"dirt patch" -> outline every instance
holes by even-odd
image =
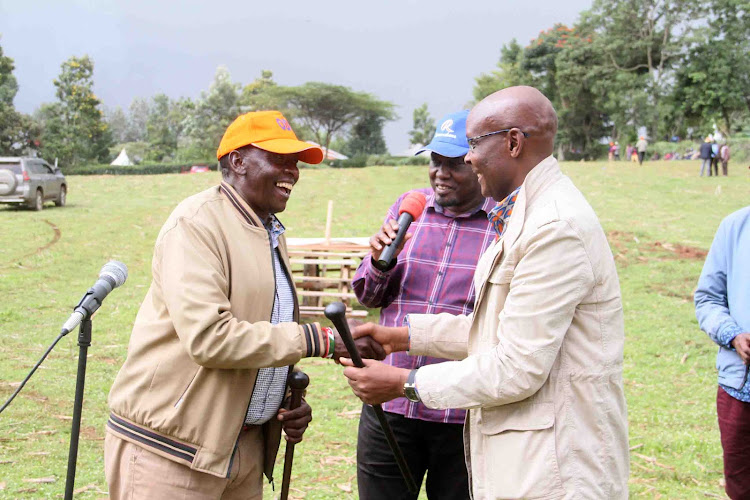
[[[705,260],[708,252],[704,250],[694,247],[686,246],[679,244],[675,244],[656,242],[652,244],[654,250],[665,250],[673,253],[677,259],[692,260]]]
[[[623,267],[633,263],[655,261],[674,260],[704,260],[708,252],[700,248],[660,241],[652,242],[642,241],[633,233],[618,231],[611,231],[606,234],[616,261]]]
[[[13,259],[15,261],[12,263],[7,263],[1,266],[0,268],[5,268],[14,266],[19,261],[26,258],[31,257],[40,253],[56,244],[60,240],[61,236],[61,231],[56,225],[45,219],[43,221],[52,228],[53,234],[52,238],[49,242],[33,251]]]

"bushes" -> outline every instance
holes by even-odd
[[[177,164],[144,164],[128,166],[104,165],[99,164],[70,167],[60,166],[65,175],[147,175],[180,173],[185,171],[189,171],[191,166],[196,165],[204,165],[209,167],[213,171],[217,170],[218,165],[216,161],[210,162],[198,162],[187,164],[183,163]]]
[[[64,175],[142,175],[171,174],[189,171],[192,165],[206,165],[213,171],[217,170],[218,164],[214,159],[209,161],[186,163],[148,163],[130,166],[119,166],[103,164],[95,164],[75,166],[61,166]],[[429,164],[429,155],[424,154],[419,156],[407,157],[396,157],[388,155],[357,155],[346,160],[335,160],[319,165],[309,165],[300,161],[299,168],[324,168],[328,166],[335,168],[362,168],[368,166],[400,166],[423,165]]]
[[[329,163],[332,168],[361,168],[367,166],[400,166],[423,165],[429,164],[430,158],[426,153],[422,155],[407,157],[398,157],[387,155],[358,155],[346,160],[335,160]]]

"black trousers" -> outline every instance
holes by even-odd
[[[464,459],[463,436],[463,425],[432,422],[406,418],[402,415],[386,412],[386,417],[393,431],[416,483],[421,485],[426,472],[426,496],[431,500],[441,499],[450,500],[469,499],[468,476]],[[368,405],[363,405],[358,434],[357,461],[358,490],[360,500],[417,500],[418,494],[409,493],[372,407]]]
[[[638,156],[639,164],[642,164],[643,161],[645,156],[645,152],[638,152]]]

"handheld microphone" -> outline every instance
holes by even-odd
[[[105,297],[115,288],[119,287],[126,281],[128,273],[127,267],[124,263],[117,261],[110,261],[102,267],[99,274],[99,278],[96,282],[86,293],[78,304],[69,318],[64,324],[61,331],[62,335],[66,335],[82,322],[86,318],[90,317],[100,306]]]
[[[406,235],[409,225],[422,214],[426,204],[426,198],[424,194],[416,191],[412,191],[406,195],[399,207],[398,229],[396,237],[390,244],[385,247],[377,261],[378,268],[386,269],[390,266],[396,251]]]

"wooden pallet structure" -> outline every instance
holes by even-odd
[[[360,238],[336,238],[328,241],[311,238],[289,238],[287,242],[293,277],[300,301],[300,315],[304,317],[324,316],[325,304],[334,301],[342,301],[347,307],[347,317],[365,317],[368,311],[353,309],[352,305],[357,303],[355,295],[351,289],[351,280],[362,258],[369,253],[369,245],[361,243]]]

